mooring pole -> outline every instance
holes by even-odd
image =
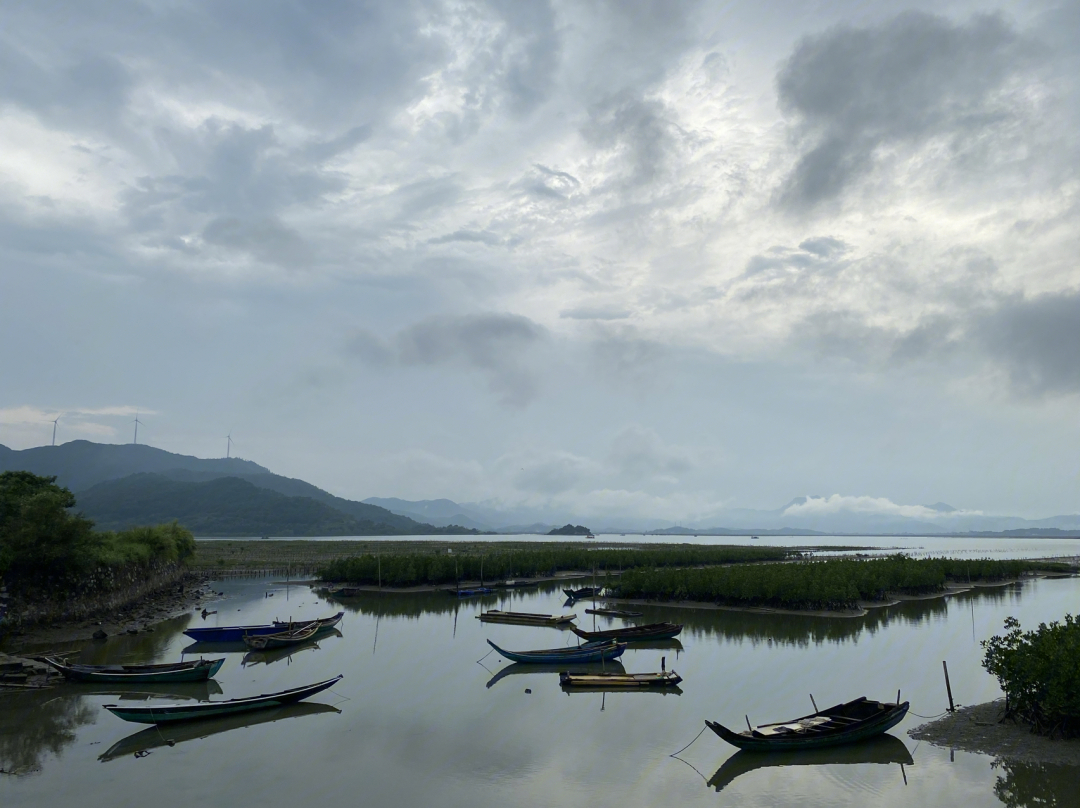
[[[810,697],[810,698],[814,707],[815,713],[820,712],[820,711],[812,694],[811,692]]]
[[[949,712],[955,712],[955,708],[954,704],[946,661],[943,660],[943,668],[949,703]]]
[[[748,715],[744,715],[748,729],[752,734],[753,730],[748,718]]]

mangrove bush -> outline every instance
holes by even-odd
[[[856,608],[859,601],[882,601],[889,593],[926,594],[942,591],[947,582],[988,581],[1010,579],[1037,568],[1044,569],[1051,565],[1018,561],[932,559],[915,559],[899,554],[877,559],[833,559],[796,563],[685,569],[635,569],[623,575],[615,588],[621,597],[663,600],[687,600],[739,606],[756,606],[808,610],[815,609],[834,610]]]
[[[1005,618],[1005,635],[997,635],[981,643],[985,651],[982,666],[997,679],[1006,697],[1006,715],[1029,723],[1037,733],[1070,737],[1080,735],[1080,618],[1067,614],[1064,622],[1042,623],[1036,630],[1023,632],[1017,619],[1013,617]]]
[[[449,584],[462,580],[490,582],[512,578],[549,576],[561,571],[596,571],[598,575],[641,567],[659,568],[702,565],[734,564],[785,560],[798,554],[783,548],[724,546],[666,546],[648,549],[567,547],[517,550],[496,550],[490,553],[476,552],[466,555],[435,551],[424,553],[366,554],[330,561],[318,572],[322,580],[366,584],[381,582],[385,585],[403,586]]]

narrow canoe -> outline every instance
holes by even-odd
[[[118,741],[98,757],[98,761],[108,761],[143,751],[207,737],[229,731],[292,718],[327,713],[341,713],[339,709],[325,704],[303,702],[257,713],[243,714],[208,719],[170,726],[165,734],[156,726],[147,727]]]
[[[715,722],[705,721],[706,725],[724,740],[741,749],[763,752],[772,751],[812,749],[862,741],[885,732],[900,722],[907,714],[909,703],[884,703],[861,697],[852,701],[834,706],[815,713],[783,722],[761,725],[752,730],[736,732]]]
[[[344,612],[340,612],[330,617],[315,620],[295,621],[289,622],[279,621],[266,625],[219,627],[199,627],[186,629],[183,633],[198,642],[212,642],[216,643],[231,642],[242,643],[245,636],[261,636],[279,633],[283,631],[293,630],[316,623],[323,629],[331,628],[337,625],[344,616]]]
[[[584,613],[603,616],[625,618],[633,618],[642,616],[643,613],[639,612],[610,609],[602,609],[586,609]]]
[[[265,650],[297,645],[312,639],[323,629],[316,623],[295,630],[282,632],[281,633],[244,638],[245,645],[254,650]]]
[[[673,670],[653,673],[608,673],[576,674],[568,672],[560,672],[560,685],[565,688],[635,689],[640,688],[654,688],[673,687],[679,684],[683,679]]]
[[[740,776],[758,769],[776,767],[860,764],[889,764],[912,765],[914,761],[904,742],[892,735],[882,734],[858,744],[797,751],[775,752],[759,752],[744,750],[735,752],[713,775],[706,784],[719,792]]]
[[[161,724],[242,713],[296,703],[331,687],[344,677],[340,675],[332,679],[306,686],[258,696],[221,701],[190,704],[170,704],[141,707],[129,707],[113,704],[103,705],[106,709],[125,721],[148,724]]]
[[[569,599],[574,599],[589,598],[600,594],[602,587],[586,587],[578,589],[564,589],[563,591]]]
[[[493,594],[494,590],[488,587],[477,587],[468,589],[448,589],[442,590],[449,595],[454,597],[463,598]]]
[[[488,644],[501,655],[514,662],[537,664],[598,662],[619,658],[627,648],[626,644],[611,643],[591,643],[579,646],[564,648],[518,652],[508,651],[487,640]]]
[[[580,637],[589,641],[609,639],[628,642],[640,640],[657,640],[670,639],[678,635],[684,626],[665,622],[635,626],[629,626],[601,631],[585,631],[575,627],[571,630]]]
[[[225,659],[206,660],[202,659],[186,662],[151,665],[93,665],[71,664],[51,657],[42,657],[43,661],[72,681],[97,683],[130,684],[197,682],[206,681],[214,676],[224,663]]]
[[[569,624],[576,618],[576,614],[562,615],[554,615],[512,612],[506,612],[498,610],[490,610],[477,616],[482,622],[494,622],[530,625],[545,625],[549,626]]]

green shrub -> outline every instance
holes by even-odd
[[[985,652],[982,666],[996,677],[1006,696],[1006,715],[1028,722],[1037,733],[1069,737],[1080,735],[1080,619],[1067,614],[1064,622],[1041,623],[1035,631],[1022,632],[1018,619],[1009,616],[1005,621],[1006,634],[981,642]]]

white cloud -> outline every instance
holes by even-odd
[[[844,512],[866,514],[876,514],[921,519],[934,519],[981,515],[983,511],[960,510],[944,511],[921,505],[900,505],[884,497],[855,496],[834,494],[828,497],[806,497],[804,502],[792,504],[783,511],[783,515],[796,516],[817,516]]]

